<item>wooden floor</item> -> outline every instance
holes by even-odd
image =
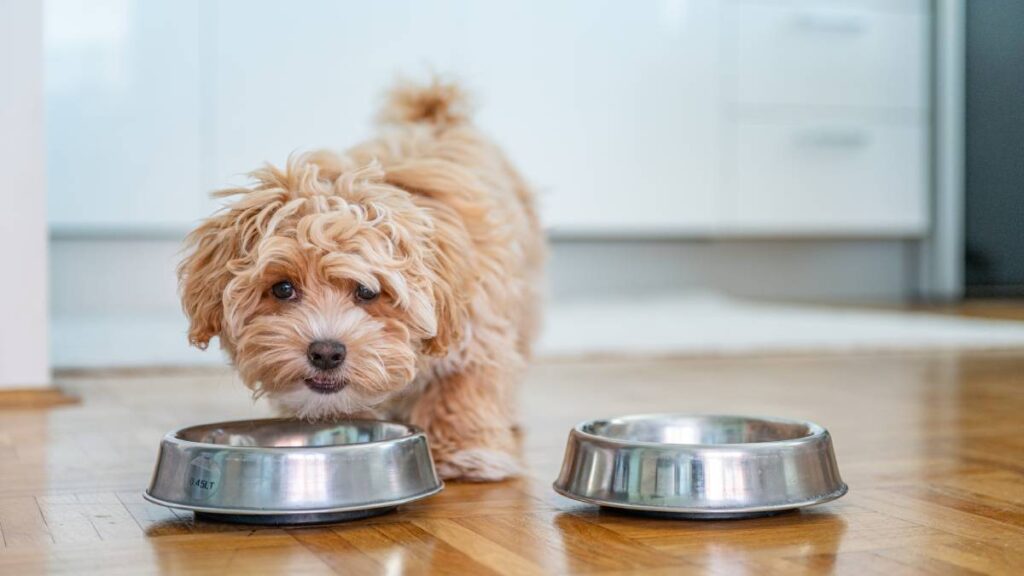
[[[1024,574],[1024,353],[942,354],[641,361],[551,361],[534,366],[522,394],[525,456],[529,477],[492,485],[450,484],[442,494],[375,519],[325,527],[264,529],[203,522],[142,501],[140,494],[149,479],[159,439],[167,430],[191,423],[263,415],[228,372],[65,376],[60,385],[82,396],[80,405],[0,411],[0,574],[358,574],[449,573],[453,574],[622,573],[660,574],[955,573]],[[584,418],[650,411],[730,412],[812,419],[830,427],[849,494],[840,500],[804,511],[767,518],[733,521],[674,521],[608,513],[555,495],[549,487],[559,466],[567,429]]]

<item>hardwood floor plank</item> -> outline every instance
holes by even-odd
[[[883,551],[852,551],[833,556],[829,555],[812,555],[783,558],[773,564],[771,574],[787,575],[798,574],[818,574],[822,573],[887,576],[904,576],[964,574],[968,576],[975,573],[960,570],[956,567],[932,558],[921,558],[909,563],[903,558],[894,558],[886,556]]]
[[[181,517],[169,508],[152,504],[144,500],[140,492],[131,491],[117,493],[117,497],[144,534],[151,537],[180,533],[181,529],[178,525]]]
[[[940,502],[933,502],[929,500],[926,488],[908,487],[898,492],[891,490],[869,490],[860,496],[873,502],[876,507],[891,517],[910,521],[925,526],[934,526],[948,533],[969,538],[1003,538],[1020,539],[1024,538],[1024,528],[1017,527],[952,507]]]
[[[914,496],[942,506],[982,517],[1020,528],[1024,529],[1024,508],[1004,500],[977,493],[973,490],[966,490],[950,486],[945,483],[921,488],[902,488]],[[1024,483],[1020,483],[1018,487],[1024,487]],[[1018,488],[1023,492],[1024,488]]]
[[[54,540],[35,498],[31,497],[17,497],[13,498],[0,498],[0,526],[3,530],[3,541],[6,548],[14,549],[45,544],[52,544]]]
[[[365,526],[354,524],[336,526],[333,531],[355,549],[375,561],[378,566],[377,572],[425,574],[496,574],[492,570],[409,521]]]
[[[76,496],[71,494],[40,496],[37,500],[44,519],[56,544],[90,542],[97,542],[102,540],[100,533],[82,506],[77,503]]]
[[[543,570],[540,566],[514,553],[499,543],[485,538],[463,525],[458,520],[446,519],[424,519],[412,521],[417,526],[484,565],[498,574],[505,576],[524,576],[542,574]]]
[[[387,562],[382,566],[374,556],[365,553],[338,533],[328,527],[289,529],[288,534],[314,554],[337,574],[349,574],[356,575],[381,573],[387,569]]]
[[[66,393],[59,388],[32,388],[6,389],[0,390],[0,408],[40,408],[77,403],[79,399]]]
[[[156,539],[148,546],[127,546],[122,543],[108,542],[92,545],[74,544],[61,547],[50,555],[46,568],[48,573],[73,575],[140,574],[193,574],[219,576],[226,574],[333,574],[331,568],[282,531],[268,531],[256,536],[218,534],[199,542],[190,537],[168,537]],[[6,568],[4,555],[0,553],[0,574]]]
[[[919,567],[931,567],[943,573],[1000,574],[1011,576],[1019,575],[1024,567],[1024,551],[1003,541],[996,539],[985,541],[968,541],[952,538],[947,538],[926,547],[892,547],[878,552],[878,556],[896,560],[908,566]]]
[[[947,477],[939,484],[943,487],[993,500],[1018,512],[1024,512],[1024,475],[1006,470],[973,475],[969,477]]]
[[[542,512],[492,518],[472,517],[458,519],[460,525],[494,542],[499,542],[513,553],[543,567],[549,573],[567,573],[650,568],[672,564],[672,556],[661,554],[639,542],[630,540],[600,526],[585,521],[571,514]]]

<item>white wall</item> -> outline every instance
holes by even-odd
[[[0,4],[0,144],[0,255],[3,273],[3,295],[0,299],[0,388],[45,387],[49,382],[47,327],[47,241],[43,131],[42,6],[37,0],[2,0]]]

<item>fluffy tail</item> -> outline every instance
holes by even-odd
[[[427,83],[417,83],[406,80],[399,81],[389,92],[378,117],[381,123],[425,123],[438,126],[450,126],[470,122],[472,114],[472,105],[466,92],[456,83],[445,81],[435,76]]]

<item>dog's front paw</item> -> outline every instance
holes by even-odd
[[[445,479],[460,480],[478,482],[493,482],[519,475],[522,471],[520,464],[514,456],[502,451],[485,448],[470,448],[458,452],[437,462],[436,467],[438,474]]]

